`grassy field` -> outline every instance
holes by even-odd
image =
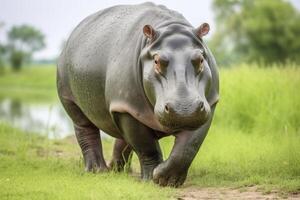
[[[167,199],[171,196],[172,188],[163,189],[152,184],[142,182],[136,177],[125,174],[119,174],[117,175],[113,173],[99,174],[84,173],[79,150],[73,142],[69,140],[49,140],[43,137],[32,134],[24,133],[1,124],[0,133],[0,193],[1,199]]]
[[[9,68],[5,68],[3,74],[0,74],[0,99],[9,97],[10,98],[15,98],[19,99],[23,101],[32,101],[36,102],[53,101],[57,101],[56,88],[55,84],[56,82],[56,71],[53,65],[45,66],[40,67],[36,66],[26,67],[20,72],[12,72]]]
[[[300,81],[300,68],[295,66],[262,68],[255,66],[242,65],[238,68],[222,69],[220,73],[221,83],[221,97],[211,129],[190,169],[187,181],[184,187],[243,187],[257,185],[266,192],[276,189],[283,193],[294,192],[300,192],[300,95],[299,91]],[[135,175],[109,173],[100,175],[84,173],[78,145],[72,139],[56,140],[51,140],[32,134],[24,133],[1,123],[0,128],[0,197],[19,199],[45,199],[49,198],[66,199],[80,199],[84,198],[93,199],[167,199],[177,194],[182,189],[162,189],[150,183],[141,183]],[[0,97],[19,98],[25,101],[47,100],[56,101],[55,86],[55,69],[50,67],[44,68],[28,68],[17,74],[8,72],[0,78]],[[173,143],[173,138],[169,137],[161,140],[164,157],[167,157]],[[104,148],[107,161],[111,152],[112,141],[104,141]],[[133,164],[134,172],[139,171],[136,157]]]

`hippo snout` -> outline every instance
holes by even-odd
[[[164,107],[164,111],[165,113],[170,115],[175,114],[175,115],[177,114],[181,115],[180,114],[185,111],[184,110],[188,112],[192,109],[193,105],[180,106],[180,105],[173,104],[169,102],[167,102]],[[196,110],[191,112],[197,113],[198,112],[204,111],[204,102],[198,99],[194,102],[194,107],[196,107]],[[175,106],[181,107],[183,107],[179,109]],[[193,113],[189,114],[187,115],[193,115]]]
[[[194,130],[198,128],[206,122],[210,111],[209,104],[200,98],[194,98],[194,100],[183,100],[183,99],[175,101],[167,100],[160,109],[156,111],[156,115],[161,124],[167,129],[172,131],[185,130]]]

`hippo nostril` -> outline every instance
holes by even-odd
[[[169,105],[167,103],[165,106],[165,112],[168,113],[169,113]]]

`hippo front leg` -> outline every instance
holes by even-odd
[[[129,144],[137,155],[139,159],[141,168],[141,178],[144,180],[148,180],[152,179],[153,171],[156,166],[162,162],[162,156],[158,140],[155,136],[153,130],[149,128],[135,119],[131,115],[123,113],[115,114],[115,120],[119,127],[123,135],[124,140]]]
[[[163,162],[154,169],[153,176],[153,181],[157,184],[164,186],[168,186],[177,187],[183,184],[186,178],[189,168],[201,145],[206,136],[208,131],[211,124],[212,118],[214,111],[214,106],[211,111],[211,116],[209,119],[202,127],[195,131],[183,131],[175,135],[175,143],[168,159]]]

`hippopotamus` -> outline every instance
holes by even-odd
[[[63,106],[73,122],[76,137],[82,152],[86,171],[103,172],[112,169],[122,171],[129,159],[132,151],[136,153],[141,167],[141,179],[146,180],[152,180],[159,185],[177,187],[183,184],[187,176],[188,170],[200,147],[207,134],[213,118],[215,108],[219,98],[219,83],[217,67],[214,57],[202,39],[210,30],[209,24],[204,23],[195,28],[180,14],[161,5],[156,5],[151,2],[137,5],[119,5],[99,11],[85,18],[72,32],[58,60],[57,79],[58,94]],[[108,166],[103,156],[100,130],[115,138],[112,158]],[[168,136],[174,136],[175,140],[173,148],[168,158],[163,160],[159,139]]]

